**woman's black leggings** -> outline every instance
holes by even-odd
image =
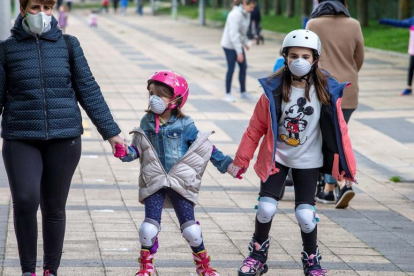
[[[408,82],[407,82],[410,87],[412,86],[412,84],[414,73],[414,55],[411,55],[410,58],[408,73]]]
[[[62,253],[66,221],[65,206],[69,191],[71,180],[80,159],[81,151],[81,137],[74,138],[32,141],[26,141],[4,140],[2,154],[9,181],[13,204],[15,230],[18,246],[22,272],[35,272],[37,253],[37,211],[40,204],[42,217],[44,260],[44,271],[49,270],[51,274],[57,275],[57,270],[59,266]]]
[[[302,204],[308,204],[314,206],[315,204],[315,193],[319,172],[319,168],[314,168],[312,169],[292,169],[292,175],[294,184],[295,202],[295,208]],[[262,197],[270,197],[279,201],[281,193],[283,189],[288,172],[290,168],[280,164],[276,163],[276,167],[281,171],[275,174],[270,176],[266,182],[261,182],[260,191],[259,195]],[[310,233],[305,233],[301,231],[302,238],[304,249],[308,254],[313,254],[316,252],[317,244],[317,227]],[[272,221],[265,223],[261,223],[256,219],[254,238],[260,243],[262,243],[268,239]]]

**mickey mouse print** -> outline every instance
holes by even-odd
[[[287,145],[295,147],[299,145],[303,145],[307,140],[307,136],[301,139],[300,134],[302,132],[307,128],[308,122],[305,118],[305,116],[311,116],[314,112],[314,108],[311,106],[306,106],[307,102],[306,97],[301,97],[297,99],[296,104],[291,105],[285,112],[286,116],[284,120],[284,127],[289,134],[281,134],[280,139]]]
[[[282,100],[281,111],[281,116],[279,120],[278,127],[276,155],[276,162],[291,168],[315,168],[323,166],[322,141],[322,135],[319,124],[319,120],[321,115],[321,104],[318,98],[313,85],[311,85],[309,93],[309,101],[305,96],[305,89],[303,89],[292,86],[289,103]]]

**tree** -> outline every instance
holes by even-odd
[[[295,1],[293,0],[287,0],[286,17],[291,18],[289,17],[294,17],[295,13]]]
[[[358,15],[358,19],[361,25],[365,27],[366,26],[368,26],[368,0],[358,0],[357,3]]]
[[[264,0],[263,3],[263,12],[265,15],[269,15],[270,5],[269,0]]]
[[[218,0],[212,0],[212,6],[214,10],[217,10],[218,6]]]
[[[281,15],[282,13],[282,11],[281,0],[274,0],[274,3],[275,15]]]
[[[398,17],[400,20],[405,19],[409,17],[410,17],[410,5],[409,0],[400,0],[399,3],[399,8]]]
[[[0,40],[3,40],[10,36],[10,32],[11,26],[10,21],[11,23],[11,5],[10,1],[6,1],[0,0]]]
[[[308,17],[310,14],[310,0],[301,0],[302,16],[303,17]]]
[[[231,0],[223,0],[223,9],[225,10],[229,9],[231,4]]]

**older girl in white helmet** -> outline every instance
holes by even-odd
[[[297,30],[288,34],[283,42],[282,51],[285,60],[284,67],[271,76],[259,80],[264,91],[255,108],[254,113],[240,143],[234,162],[230,166],[235,171],[246,170],[262,137],[263,137],[254,169],[261,180],[260,194],[257,210],[254,235],[249,245],[249,254],[238,271],[239,276],[263,275],[268,269],[267,262],[270,240],[269,233],[288,171],[291,169],[295,188],[295,213],[300,229],[303,246],[302,259],[305,276],[324,276],[328,272],[319,264],[322,258],[317,245],[317,223],[319,219],[314,207],[315,203],[314,199],[317,180],[320,172],[332,174],[341,182],[344,178],[349,186],[354,179],[356,170],[354,156],[341,109],[341,97],[348,83],[339,83],[325,71],[318,68],[318,60],[321,54],[321,42],[316,34],[307,30]]]

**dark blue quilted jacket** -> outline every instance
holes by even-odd
[[[1,136],[6,139],[19,140],[42,140],[77,137],[83,133],[81,113],[78,104],[82,106],[104,139],[108,139],[120,133],[120,129],[115,122],[105,101],[100,89],[91,72],[79,42],[76,38],[71,36],[70,40],[73,46],[73,77],[72,79],[69,58],[69,54],[65,41],[54,17],[52,21],[52,29],[48,32],[37,37],[32,36],[24,31],[22,24],[23,18],[19,15],[12,30],[12,36],[4,41],[7,74],[0,65],[0,115],[3,111]]]

